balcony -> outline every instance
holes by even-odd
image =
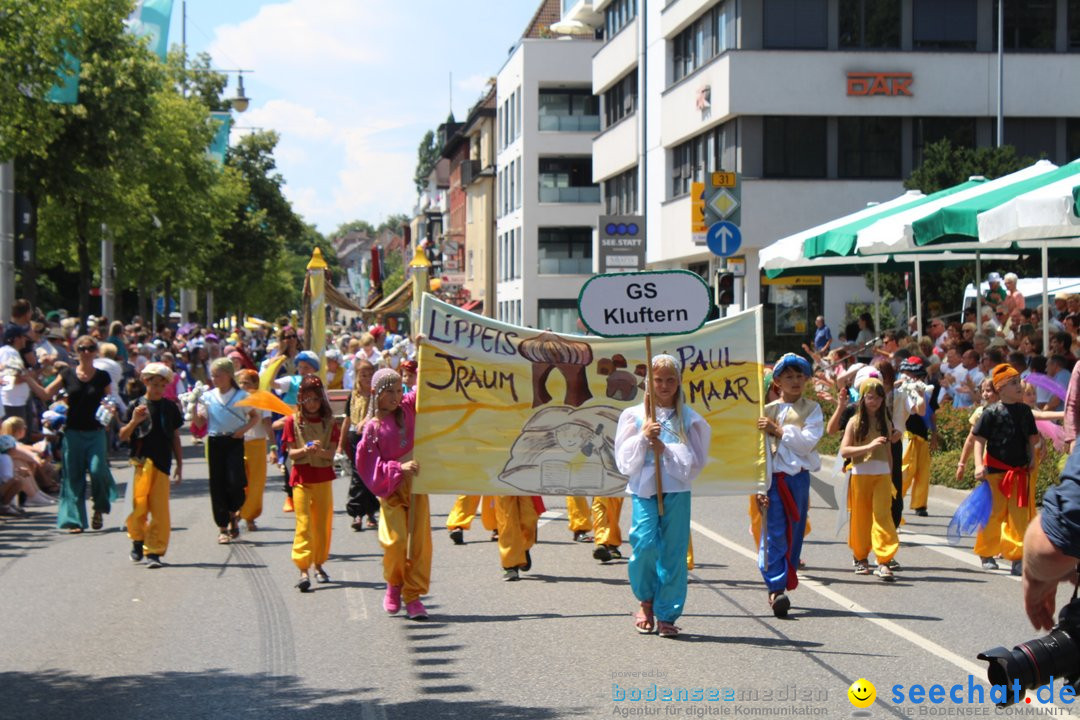
[[[600,128],[600,120],[599,115],[540,115],[539,120],[539,130],[547,132],[598,132]]]
[[[542,184],[539,190],[539,202],[544,203],[599,203],[601,198],[600,187],[595,185],[578,187],[546,187]],[[541,183],[545,180],[541,176]]]
[[[481,173],[481,160],[467,160],[462,162],[461,167],[461,186],[464,187],[472,183]]]

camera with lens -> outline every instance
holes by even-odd
[[[1014,682],[1018,681],[1021,688],[1030,690],[1045,685],[1053,678],[1064,678],[1066,685],[1071,686],[1074,692],[1080,676],[1080,600],[1075,597],[1061,609],[1057,625],[1045,636],[1022,643],[1009,650],[999,647],[980,653],[977,658],[988,662],[987,678],[992,685],[1001,685],[1011,688]],[[1006,702],[998,703],[998,707],[1005,707],[1021,700],[1005,692]]]

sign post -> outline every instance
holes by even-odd
[[[656,335],[676,335],[694,332],[704,324],[711,308],[710,289],[697,274],[681,270],[597,275],[589,279],[582,288],[579,298],[579,315],[584,325],[590,332],[603,337],[623,337],[644,336],[647,356],[646,405],[650,420],[655,422],[655,407],[652,400],[652,357],[651,336]],[[658,512],[663,516],[663,503],[660,453],[654,450]]]

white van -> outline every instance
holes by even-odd
[[[1034,278],[1022,278],[1018,280],[1017,288],[1025,297],[1026,306],[1033,309],[1037,308],[1042,302],[1042,295],[1043,281],[1041,277]],[[1052,312],[1053,310],[1053,297],[1056,292],[1080,293],[1080,278],[1047,278],[1048,300]],[[975,306],[975,290],[972,283],[966,286],[963,298],[963,308],[966,310]],[[980,290],[984,298],[989,289],[989,283],[985,281],[981,283]]]

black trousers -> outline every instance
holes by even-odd
[[[900,527],[900,521],[902,516],[904,503],[902,485],[902,441],[891,443],[892,465],[892,470],[891,477],[895,492],[891,507],[891,512],[892,518],[897,529]]]
[[[381,508],[378,498],[369,490],[360,477],[355,466],[356,446],[359,439],[358,435],[350,430],[347,439],[346,447],[352,469],[352,473],[346,506],[347,514],[353,518],[372,516]]]
[[[247,481],[244,464],[244,439],[225,436],[211,436],[207,438],[209,474],[209,486],[214,522],[220,529],[228,526],[233,514],[239,511],[244,502]]]

